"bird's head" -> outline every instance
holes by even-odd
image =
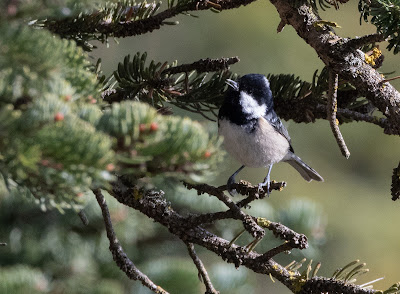
[[[263,116],[268,111],[273,109],[273,102],[272,93],[270,89],[270,85],[268,79],[264,75],[260,74],[248,74],[241,77],[238,81],[234,81],[229,79],[226,82],[230,88],[228,92],[235,92],[239,98],[239,102],[243,109],[243,112],[253,117]]]

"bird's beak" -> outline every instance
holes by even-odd
[[[225,83],[229,86],[233,88],[235,91],[239,91],[239,86],[237,82],[233,80],[230,79],[226,79]]]

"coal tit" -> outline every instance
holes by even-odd
[[[297,156],[294,153],[290,137],[287,130],[274,110],[273,98],[268,79],[264,75],[258,74],[249,74],[242,76],[237,82],[227,79],[228,89],[225,95],[224,101],[219,111],[218,118],[218,130],[220,135],[224,137],[224,144],[225,148],[235,159],[239,161],[242,165],[228,180],[227,184],[229,193],[233,195],[232,185],[235,183],[235,177],[245,166],[257,168],[260,167],[268,167],[268,172],[263,183],[259,183],[259,191],[266,186],[266,190],[269,195],[270,188],[270,174],[273,164],[283,161],[288,163],[297,170],[306,181],[316,180],[317,181],[323,181],[323,178],[313,169],[305,163]]]

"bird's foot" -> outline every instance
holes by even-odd
[[[227,190],[231,196],[234,196],[238,194],[236,190],[236,189],[233,188],[233,186],[235,183],[235,179],[234,177],[230,177],[228,180],[227,185]]]
[[[266,181],[268,182],[259,183],[258,186],[258,192],[260,195],[262,189],[263,192],[266,192],[268,197],[269,197],[270,193],[270,181]],[[264,188],[265,187],[267,188]]]

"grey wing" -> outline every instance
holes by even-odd
[[[275,130],[285,137],[288,141],[290,145],[290,151],[294,152],[294,151],[291,145],[291,139],[287,130],[280,119],[277,115],[274,110],[272,110],[270,111],[264,115],[264,118],[271,123]]]

